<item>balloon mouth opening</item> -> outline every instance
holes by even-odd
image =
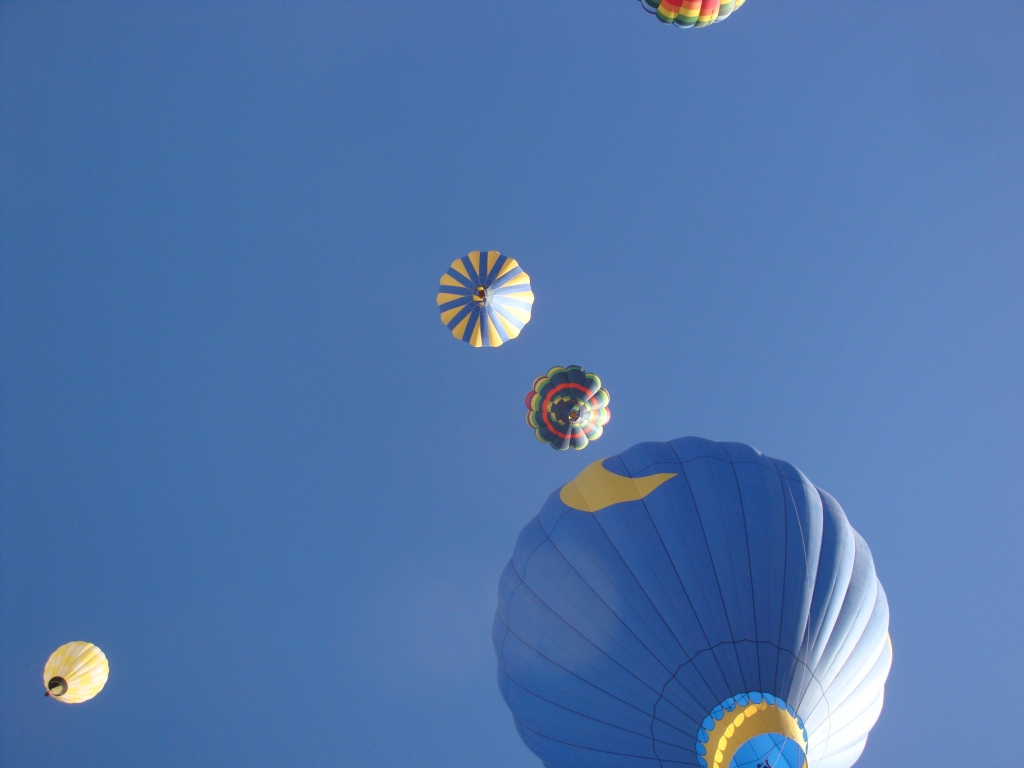
[[[729,768],[802,768],[807,765],[805,753],[798,743],[779,733],[767,733],[750,740],[740,747],[729,763]]]
[[[66,680],[59,676],[55,676],[48,681],[47,686],[46,696],[61,697],[68,691],[68,685]]]
[[[698,732],[695,748],[701,768],[762,768],[765,762],[772,768],[807,768],[806,753],[808,738],[806,727],[796,711],[782,699],[768,693],[750,692],[730,697],[712,710],[703,722]]]
[[[581,412],[578,406],[571,409],[570,410],[567,415],[567,419],[569,423],[573,424],[580,420],[581,416]]]
[[[474,293],[474,300],[479,304],[483,304],[486,302],[487,294],[487,289],[483,286],[477,286]]]

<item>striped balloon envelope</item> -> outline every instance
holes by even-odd
[[[62,702],[71,704],[84,702],[96,696],[106,684],[109,673],[109,666],[105,654],[95,645],[82,641],[73,641],[58,648],[49,658],[44,668],[43,678],[46,689],[45,695]]]
[[[550,768],[764,768],[848,768],[857,760],[879,715],[892,654],[888,633],[888,606],[866,542],[851,527],[840,505],[793,466],[740,444],[685,438],[665,443],[645,443],[586,467],[575,479],[555,491],[521,533],[501,578],[493,634],[500,688],[524,743]]]
[[[704,27],[726,18],[734,11],[744,4],[745,0],[641,0],[642,5],[664,23],[671,23],[684,28],[697,27]]]
[[[441,277],[437,300],[442,321],[451,331],[454,337],[477,347],[496,347],[511,339],[516,338],[530,319],[534,297],[528,275],[521,269],[516,261],[495,251],[472,251],[465,257],[455,260]]]
[[[530,392],[526,395],[527,423],[534,429],[536,438],[557,450],[575,449],[580,450],[603,435],[603,428],[610,421],[610,394],[603,386],[598,376],[575,365],[565,367],[555,366],[544,375],[536,378]]]

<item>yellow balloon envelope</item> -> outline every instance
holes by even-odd
[[[95,645],[82,641],[74,641],[61,646],[50,656],[44,668],[43,677],[46,688],[46,695],[66,703],[80,703],[91,699],[101,691],[108,679],[109,665],[104,653]]]

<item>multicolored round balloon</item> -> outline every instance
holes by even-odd
[[[530,319],[534,298],[529,277],[514,260],[495,251],[472,251],[465,257],[455,260],[441,278],[437,299],[442,322],[451,330],[454,337],[477,347],[496,347],[517,336]]]
[[[549,444],[556,450],[583,449],[593,440],[600,438],[603,433],[603,426],[610,421],[609,392],[601,386],[601,381],[596,374],[586,372],[579,366],[571,365],[566,368],[556,366],[534,381],[533,387],[526,397],[527,423],[534,428],[538,440]]]
[[[663,23],[672,23],[683,28],[696,27],[703,27],[726,18],[734,11],[744,4],[745,0],[641,0],[642,4]]]

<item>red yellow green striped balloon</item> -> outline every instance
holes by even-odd
[[[597,375],[586,371],[576,364],[566,367],[556,366],[550,369],[547,374],[536,378],[532,390],[526,395],[527,423],[534,429],[537,440],[547,443],[557,450],[582,450],[591,441],[599,439],[603,433],[603,428],[610,420],[609,400],[610,396]]]
[[[726,18],[735,10],[742,6],[745,0],[641,0],[663,23],[673,23],[683,28],[696,27],[703,27]]]

